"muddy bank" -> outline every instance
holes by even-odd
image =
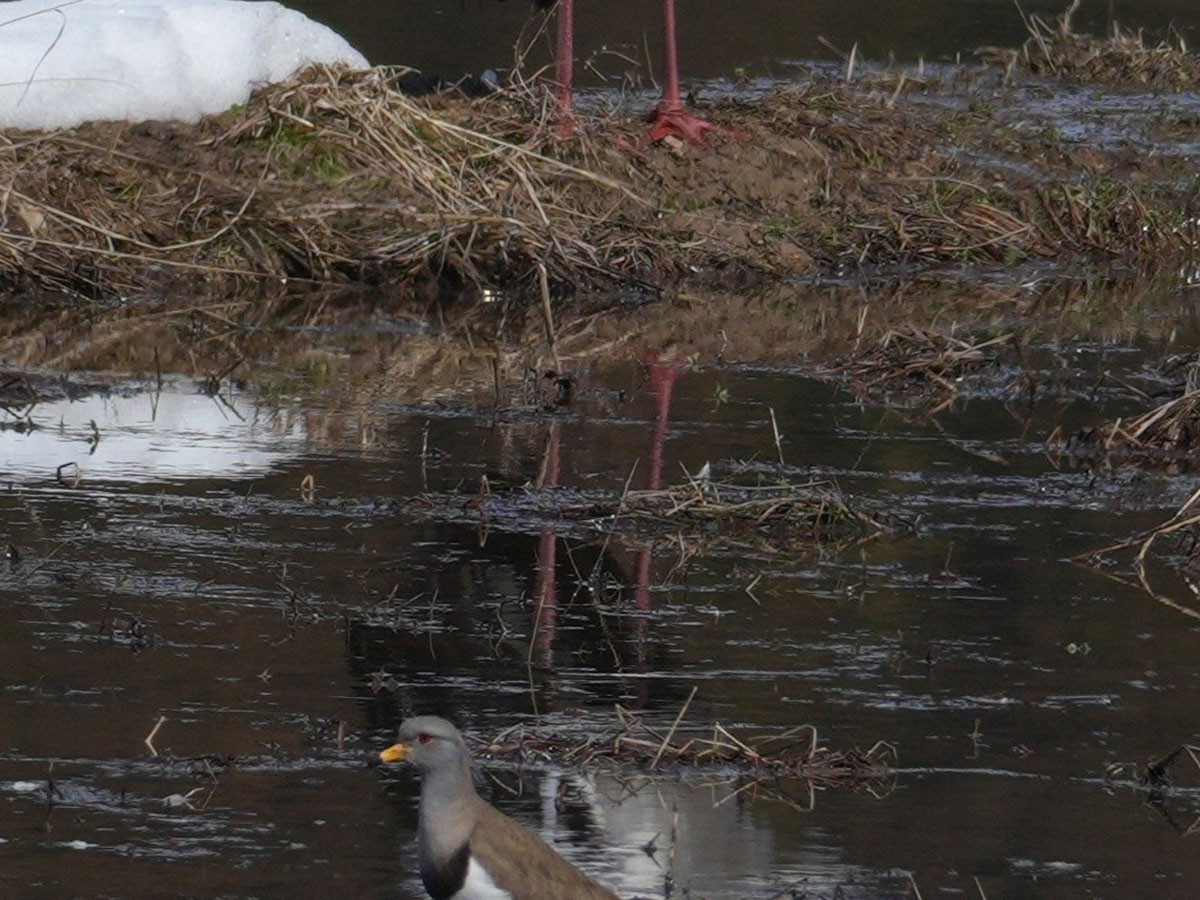
[[[197,289],[226,292],[254,288],[274,295],[294,284],[464,285],[515,290],[547,301],[569,287],[634,289],[651,293],[698,274],[784,276],[813,271],[860,272],[964,263],[1162,257],[1193,249],[1196,151],[1169,122],[1194,121],[1195,109],[1127,109],[1118,116],[1047,82],[1014,83],[1012,69],[923,70],[867,69],[848,80],[838,73],[813,71],[801,82],[703,105],[702,113],[726,130],[708,146],[640,146],[645,127],[629,109],[592,110],[574,137],[563,140],[544,90],[525,87],[477,100],[444,96],[414,100],[400,92],[398,71],[311,71],[293,83],[266,88],[246,106],[197,124],[105,124],[49,134],[7,134],[0,138],[3,226],[0,236],[0,286],[9,291],[52,289],[98,299],[141,297]]]

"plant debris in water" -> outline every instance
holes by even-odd
[[[1176,466],[1193,460],[1200,449],[1196,441],[1200,438],[1200,390],[1190,390],[1182,395],[1161,404],[1141,415],[1127,419],[1117,419],[1098,426],[1084,429],[1060,445],[1072,455],[1087,458],[1102,458],[1110,464],[1117,461],[1124,463],[1136,462]]]
[[[549,729],[516,724],[492,737],[473,741],[476,755],[493,759],[548,762],[573,766],[594,766],[604,762],[623,768],[634,764],[652,772],[663,767],[717,770],[721,774],[761,779],[799,777],[818,787],[882,786],[891,776],[891,765],[895,760],[895,749],[882,741],[866,751],[858,749],[837,751],[821,746],[815,725],[799,725],[775,734],[739,737],[718,722],[703,735],[690,725],[681,734],[679,726],[685,707],[677,721],[665,732],[649,727],[642,718],[618,706],[619,724],[614,728],[582,738]]]
[[[740,545],[766,552],[792,552],[838,544],[850,544],[912,528],[897,517],[850,503],[827,482],[743,484],[716,481],[706,472],[685,482],[662,489],[603,494],[560,488],[527,489],[495,494],[486,486],[464,505],[462,494],[441,495],[426,494],[413,499],[407,506],[461,518],[468,515],[482,526],[526,523],[547,519],[579,523],[588,532],[650,537],[662,536],[699,545]]]
[[[911,326],[888,332],[875,344],[838,359],[818,370],[823,376],[847,379],[858,394],[870,394],[895,388],[926,387],[952,395],[959,391],[957,383],[962,377],[995,364],[997,350],[1013,341],[1015,334],[1009,333],[978,342],[973,342]]]
[[[1057,429],[1046,442],[1073,458],[1108,467],[1122,466],[1163,467],[1173,472],[1195,469],[1200,442],[1200,361],[1193,355],[1168,360],[1162,369],[1180,378],[1172,397],[1140,415],[1112,420],[1097,426],[1085,428],[1066,439]],[[1200,621],[1200,610],[1194,602],[1200,591],[1200,489],[1196,490],[1167,520],[1114,543],[1078,555],[1075,560],[1125,584],[1140,587],[1149,597],[1186,617]],[[1190,593],[1183,602],[1176,598],[1174,588],[1160,589],[1153,584],[1154,562],[1160,563],[1185,582]]]
[[[1182,744],[1164,756],[1147,763],[1144,768],[1135,763],[1113,763],[1105,768],[1105,782],[1113,782],[1122,777],[1131,777],[1139,787],[1153,794],[1162,794],[1174,787],[1170,771],[1175,762],[1186,756],[1191,761],[1194,770],[1200,771],[1200,746]],[[1194,824],[1188,833],[1196,829]]]
[[[1200,620],[1200,610],[1194,600],[1200,593],[1200,513],[1196,512],[1200,497],[1198,488],[1168,520],[1118,542],[1077,555],[1073,561],[1099,571],[1115,581],[1140,589],[1157,602],[1190,619]],[[1186,584],[1188,592],[1184,601],[1177,600],[1173,589],[1163,591],[1153,586],[1151,567],[1147,564],[1153,559],[1160,561]],[[1136,549],[1130,565],[1121,570],[1119,556]]]
[[[1141,414],[1130,418],[1120,418],[1085,428],[1066,439],[1058,432],[1050,436],[1049,443],[1074,457],[1101,462],[1107,465],[1132,464],[1165,466],[1176,470],[1195,466],[1200,451],[1200,358],[1192,357],[1176,361],[1171,364],[1183,370],[1183,377],[1171,392],[1173,396]]]

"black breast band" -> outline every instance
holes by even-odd
[[[432,861],[421,866],[422,880],[427,892],[433,900],[448,900],[462,889],[466,881],[470,860],[469,842],[464,842],[461,848],[440,865]]]

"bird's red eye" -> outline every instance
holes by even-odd
[[[423,744],[427,744],[433,740],[432,736],[428,734],[423,733],[418,736],[419,743]]]

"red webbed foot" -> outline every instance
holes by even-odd
[[[670,137],[701,147],[707,146],[706,135],[710,133],[726,133],[724,129],[690,113],[682,106],[660,104],[650,118],[651,125],[646,140],[647,145],[660,142]]]

